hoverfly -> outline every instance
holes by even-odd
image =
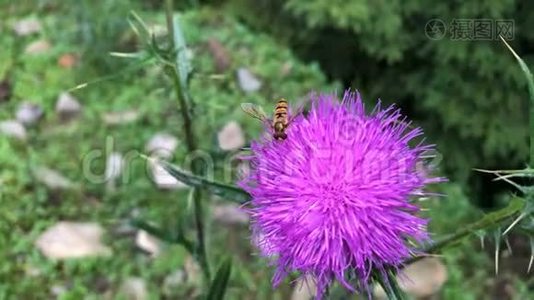
[[[304,107],[300,107],[293,113],[289,114],[289,108],[287,100],[282,98],[277,101],[274,111],[272,119],[269,119],[264,111],[260,106],[250,103],[242,103],[241,107],[246,113],[255,118],[263,122],[273,130],[273,135],[274,139],[279,140],[285,140],[287,136],[286,130],[289,125],[302,111]]]

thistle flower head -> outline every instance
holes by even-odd
[[[280,141],[265,137],[251,144],[250,172],[239,184],[252,195],[251,212],[254,240],[263,255],[277,267],[272,283],[276,286],[290,272],[298,271],[302,276],[311,277],[316,281],[318,298],[335,279],[350,290],[367,290],[372,269],[383,271],[390,267],[397,268],[402,265],[402,261],[411,256],[414,250],[408,241],[422,242],[428,239],[426,228],[427,220],[417,216],[419,209],[414,203],[417,198],[424,195],[423,188],[426,184],[442,180],[430,177],[422,157],[433,146],[413,143],[422,133],[421,128],[411,128],[393,106],[382,110],[379,103],[370,114],[366,114],[363,103],[357,93],[346,92],[340,103],[334,95],[312,95],[312,105],[307,115],[297,117],[287,128],[288,139]],[[349,278],[355,279],[355,285],[351,283]]]

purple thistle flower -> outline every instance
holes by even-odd
[[[289,272],[297,271],[303,276],[310,275],[317,284],[317,295],[318,299],[335,279],[348,289],[356,291],[368,290],[372,268],[383,273],[388,268],[399,268],[404,260],[413,254],[414,248],[408,244],[408,239],[421,243],[429,240],[426,230],[427,221],[416,215],[419,210],[413,201],[425,194],[422,190],[426,184],[444,180],[430,177],[427,166],[423,161],[422,154],[433,149],[432,145],[417,144],[413,146],[408,144],[423,133],[420,128],[411,129],[409,124],[393,106],[382,110],[380,104],[367,116],[359,94],[346,91],[341,104],[335,95],[312,95],[312,107],[307,115],[297,117],[287,128],[288,139],[280,141],[267,136],[251,144],[250,172],[239,184],[252,196],[250,213],[252,220],[253,240],[260,250],[276,267],[272,285],[277,286]],[[356,279],[356,287],[351,286],[349,277]]]

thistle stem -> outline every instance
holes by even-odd
[[[471,234],[475,234],[478,230],[486,230],[492,228],[497,227],[514,215],[522,212],[525,206],[525,201],[519,198],[512,198],[512,199],[508,206],[486,215],[479,220],[466,226],[455,233],[447,236],[437,241],[429,246],[422,249],[420,251],[427,254],[433,254],[437,253],[442,249],[461,240],[462,239]],[[404,262],[406,265],[417,261],[425,257],[424,255],[418,256],[409,259]]]
[[[373,276],[374,280],[378,282],[383,289],[386,294],[388,299],[393,300],[403,300],[407,298],[403,290],[399,286],[395,274],[393,274],[392,270],[376,271],[375,269]]]
[[[187,91],[187,87],[181,84],[186,81],[181,79],[178,70],[178,62],[175,58],[173,65],[168,67],[170,72],[174,87],[178,100],[184,124],[184,128],[187,148],[189,152],[194,152],[197,148],[196,142],[194,138],[191,112],[188,105],[192,103]],[[194,255],[199,263],[207,280],[210,281],[211,279],[209,264],[206,251],[205,242],[203,214],[202,192],[200,188],[196,187],[193,190],[193,199],[195,223],[197,242]],[[166,18],[169,41],[171,49],[176,50],[173,14],[173,0],[166,0]],[[193,164],[192,171],[195,174],[200,174],[200,164]]]
[[[191,112],[188,105],[191,100],[186,90],[187,87],[182,86],[180,79],[180,75],[178,71],[177,61],[173,59],[174,64],[169,67],[174,87],[177,95],[184,124],[184,128],[186,139],[186,143],[189,152],[195,151],[197,147],[193,134]],[[169,42],[171,49],[175,50],[174,32],[173,15],[173,0],[166,0],[166,18]]]

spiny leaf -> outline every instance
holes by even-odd
[[[511,180],[510,179],[510,178],[519,177],[523,178],[524,177],[531,177],[533,176],[532,169],[529,168],[522,170],[510,170],[506,171],[500,170],[495,170],[473,169],[480,172],[495,174],[496,178],[492,180],[495,181],[503,180],[505,181],[516,188],[523,193],[526,193],[527,187],[519,185]],[[502,175],[502,174],[506,174],[507,175]]]
[[[482,249],[486,248],[485,247],[485,242],[484,244],[486,233],[484,230],[479,230],[474,233],[479,237],[481,246]]]
[[[172,176],[178,180],[190,186],[195,187],[201,187],[205,189],[209,192],[231,201],[240,203],[244,203],[250,200],[250,195],[246,192],[238,187],[221,183],[214,181],[209,180],[202,177],[197,176],[185,171],[167,162],[162,161],[158,161],[159,164]]]
[[[87,86],[110,80],[114,80],[124,75],[133,73],[139,70],[144,68],[151,63],[151,57],[147,56],[138,56],[139,60],[135,63],[128,66],[123,69],[111,74],[97,78],[97,79],[79,84],[72,88],[68,89],[68,92],[70,92],[84,88],[88,87]]]
[[[531,254],[527,270],[527,274],[530,273],[531,268],[534,260],[534,237],[532,237],[529,239],[530,241]]]
[[[534,174],[534,169],[528,167],[524,169],[506,170],[491,170],[485,169],[473,168],[473,170],[486,173],[491,173],[496,174],[494,173],[513,174],[518,174],[523,173],[526,175],[524,176]]]
[[[501,35],[500,37],[503,42],[513,55],[517,61],[526,78],[529,92],[530,96],[530,166],[534,166],[534,78],[531,72],[526,64],[520,57],[506,41]]]
[[[520,67],[524,74],[527,80],[529,93],[531,97],[531,101],[534,102],[534,77],[526,64],[520,57],[506,41],[501,35],[500,37],[503,42],[513,55],[519,63]]]
[[[194,187],[201,187],[213,194],[221,197],[226,200],[243,204],[250,201],[251,197],[246,191],[236,186],[222,183],[204,178],[183,170],[176,166],[168,162],[159,160],[155,158],[140,154],[141,157],[147,160],[151,163],[158,164],[166,170],[171,176],[187,185]]]
[[[150,31],[149,31],[148,27],[142,19],[133,9],[127,19],[128,23],[129,23],[131,28],[137,36],[144,40],[147,40],[150,35]]]
[[[499,227],[494,233],[495,251],[495,258],[494,256],[495,262],[495,274],[498,274],[499,268],[499,257],[501,238],[501,232]]]
[[[504,237],[504,240],[507,247],[507,249],[511,256],[513,254],[511,245],[509,241],[508,237]]]
[[[499,174],[498,173],[497,178],[494,179],[494,181],[503,180],[505,181],[516,188],[523,193],[525,192],[525,189],[523,187],[509,179],[509,178],[511,175],[506,176],[502,176]]]
[[[143,57],[144,52],[134,52],[130,53],[126,52],[109,52],[109,55],[112,56],[122,58],[139,58]]]
[[[224,299],[224,295],[226,291],[231,272],[232,262],[231,258],[227,258],[221,265],[216,273],[215,277],[212,282],[210,286],[208,294],[206,300],[220,300]]]
[[[524,218],[527,214],[523,212],[513,221],[503,233],[503,235],[505,235],[520,221]]]
[[[497,211],[487,214],[480,220],[467,227],[467,230],[471,231],[483,229],[491,227],[491,225],[498,226],[499,222],[514,215],[520,211],[525,207],[525,199],[518,197],[513,197],[510,202],[509,205]]]

